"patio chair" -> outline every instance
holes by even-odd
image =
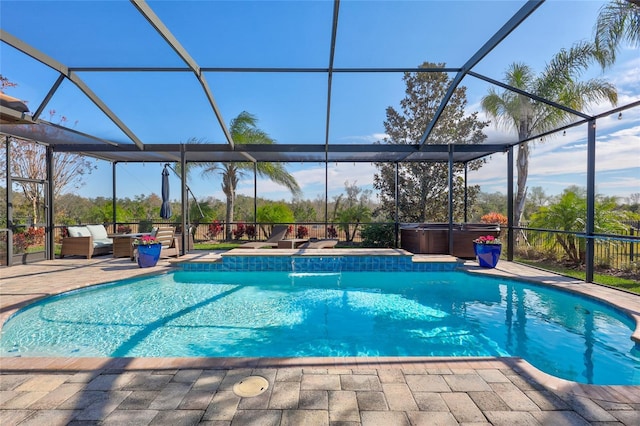
[[[283,240],[288,230],[288,225],[275,225],[272,230],[271,234],[267,240],[262,242],[250,242],[242,244],[236,248],[245,249],[257,249],[265,247],[278,247],[278,241]]]
[[[338,239],[321,239],[319,240],[312,240],[299,246],[298,248],[303,249],[324,249],[333,248],[338,244]]]
[[[171,256],[180,257],[179,243],[179,239],[175,235],[175,227],[159,227],[151,234],[162,244],[162,248],[160,254],[160,258],[165,258]]]

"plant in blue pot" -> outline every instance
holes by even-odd
[[[495,268],[501,255],[501,243],[499,239],[492,235],[485,236],[481,236],[473,240],[474,246],[474,250],[479,266],[487,268]]]
[[[137,256],[136,256],[138,265],[142,268],[155,266],[159,259],[162,246],[154,236],[150,235],[144,235],[134,241],[136,248]]]

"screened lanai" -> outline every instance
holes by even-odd
[[[451,180],[453,165],[498,155],[504,164],[509,216],[513,215],[515,171],[514,158],[521,143],[540,140],[552,146],[562,132],[577,131],[587,159],[581,165],[589,200],[584,236],[587,241],[587,270],[593,270],[593,245],[596,234],[593,223],[599,138],[607,140],[600,129],[628,134],[618,149],[637,154],[640,117],[640,92],[633,73],[638,69],[638,49],[625,48],[614,65],[603,71],[594,65],[589,76],[619,83],[618,104],[600,103],[582,111],[504,83],[504,72],[515,62],[533,63],[541,70],[552,55],[591,34],[601,2],[520,1],[498,2],[405,2],[399,1],[229,2],[133,1],[97,2],[2,2],[0,45],[2,76],[15,85],[2,90],[25,103],[27,112],[2,104],[0,134],[44,144],[51,156],[64,152],[80,153],[110,164],[115,175],[119,163],[279,162],[286,163],[373,163],[440,162],[449,164]],[[568,114],[571,118],[551,130],[535,131],[521,139],[516,132],[498,131],[493,122],[486,130],[486,138],[480,143],[446,137],[439,121],[456,91],[464,87],[469,97],[468,113],[480,111],[479,100],[491,90],[505,90]],[[404,73],[444,73],[449,80],[448,88],[434,100],[434,113],[423,127],[402,141],[392,141],[385,133],[386,108],[398,105],[405,94]],[[272,145],[246,145],[233,140],[228,123],[243,110],[260,116],[260,123],[279,143]],[[184,213],[187,199],[187,177],[182,175],[181,197]],[[630,181],[638,183],[638,163],[630,168]],[[115,200],[121,184],[107,182]],[[514,238],[513,217],[509,217],[509,242]],[[52,176],[51,164],[42,165]]]

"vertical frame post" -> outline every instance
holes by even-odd
[[[453,256],[454,250],[453,225],[454,213],[453,205],[454,201],[454,174],[453,165],[454,147],[451,143],[448,146],[448,185],[449,189],[448,196],[448,204],[449,226],[448,232],[449,238],[449,254]]]
[[[11,176],[12,174],[11,149],[10,136],[5,136],[6,152],[6,192],[7,204],[6,208],[7,226],[7,253],[6,266],[12,266],[13,262],[13,231],[14,227],[13,220],[13,199],[12,180]]]
[[[325,234],[324,239],[328,238],[328,184],[328,162],[325,158],[325,213]]]
[[[468,164],[466,161],[464,164],[464,222],[467,223],[468,221],[468,181],[467,183],[468,175]]]
[[[257,162],[253,162],[254,180],[254,204],[253,208],[254,212],[254,226],[257,231],[257,173],[258,175],[257,166]]]
[[[180,168],[181,176],[181,197],[182,219],[181,225],[182,229],[180,247],[180,255],[184,255],[190,241],[190,234],[191,230],[187,228],[188,202],[187,176],[186,157],[186,148],[184,144],[181,144]]]
[[[395,164],[394,193],[394,201],[395,205],[394,218],[395,225],[394,226],[395,240],[394,247],[399,248],[399,164],[397,161]]]
[[[514,255],[514,250],[515,236],[513,227],[514,223],[514,200],[513,196],[514,188],[514,180],[513,176],[514,168],[514,147],[510,146],[507,153],[507,227],[507,261],[513,261]]]
[[[116,168],[117,162],[113,162],[112,165],[112,209],[113,227],[112,231],[115,235],[117,232],[117,220],[116,195],[117,193],[116,189],[117,185],[116,172]]]
[[[54,173],[53,149],[50,145],[46,147],[46,164],[45,209],[46,224],[45,227],[45,258],[52,261],[55,257],[54,233],[55,229],[54,218],[54,183],[53,179]]]
[[[586,249],[585,253],[586,275],[585,281],[589,283],[593,282],[594,269],[595,241],[593,237],[595,226],[595,165],[596,143],[596,121],[593,119],[588,122],[587,157],[587,205],[585,230],[586,236]]]

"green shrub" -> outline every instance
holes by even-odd
[[[294,220],[293,212],[290,207],[283,202],[276,202],[272,203],[269,203],[257,208],[257,221],[263,223],[292,223]]]
[[[377,223],[373,223],[365,225],[361,231],[362,245],[365,247],[370,247],[385,248],[394,247],[395,241],[395,233],[393,224]]]
[[[153,221],[148,219],[144,219],[139,221],[139,223],[138,232],[143,233],[148,233],[152,231],[153,227]]]

